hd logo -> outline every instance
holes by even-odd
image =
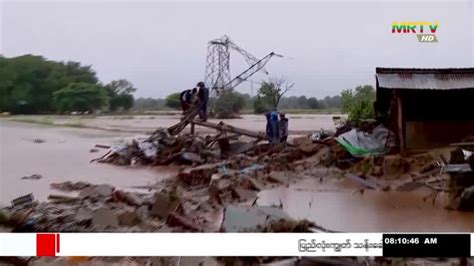
[[[392,24],[392,34],[416,34],[418,41],[424,43],[434,43],[438,42],[437,36],[435,34],[438,28],[438,22],[433,22],[420,21],[418,22],[400,22],[402,23],[394,22]]]

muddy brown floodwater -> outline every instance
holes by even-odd
[[[451,211],[444,208],[447,203],[446,195],[438,196],[434,203],[431,197],[425,200],[424,198],[429,195],[430,191],[399,192],[393,191],[386,192],[370,190],[366,190],[361,194],[358,185],[347,180],[329,180],[322,184],[318,180],[310,179],[285,187],[281,187],[271,190],[262,191],[259,195],[258,205],[282,205],[284,210],[292,217],[311,220],[319,225],[331,230],[351,232],[457,232],[474,232],[474,212],[467,212]]]
[[[109,145],[133,138],[137,134],[142,134],[158,127],[167,127],[177,122],[177,116],[165,116],[104,117],[89,118],[79,117],[44,116],[0,118],[0,204],[7,205],[14,198],[31,192],[38,200],[45,200],[49,194],[59,192],[50,190],[50,183],[66,181],[84,181],[96,184],[107,183],[123,189],[129,189],[133,186],[149,185],[168,177],[175,175],[178,169],[169,167],[121,167],[107,164],[89,163],[93,159],[103,154],[105,150],[94,153],[88,152],[97,143]],[[423,200],[429,191],[403,192],[381,192],[365,190],[363,194],[358,192],[359,186],[347,180],[342,181],[329,178],[321,184],[318,178],[304,180],[288,187],[284,186],[271,190],[262,191],[259,195],[258,205],[283,205],[283,209],[290,215],[296,218],[306,218],[332,230],[356,232],[405,231],[419,232],[440,231],[474,231],[474,213],[465,213],[443,209],[446,197],[440,196],[433,205],[431,199]],[[334,128],[331,115],[290,115],[290,129],[294,132],[310,132],[325,128]],[[229,124],[253,130],[263,130],[265,126],[264,116],[245,115],[242,119],[225,120]],[[76,127],[45,126],[29,123],[12,122],[11,118],[44,121],[57,125],[68,124]],[[39,173],[43,178],[39,180],[22,180],[21,177]],[[44,143],[35,143],[33,139],[43,139]],[[197,131],[206,131],[198,126]]]
[[[7,204],[16,197],[30,193],[38,200],[45,200],[50,193],[61,194],[60,192],[50,190],[50,184],[55,182],[70,181],[83,181],[95,184],[107,183],[125,189],[136,186],[153,184],[162,179],[175,175],[178,170],[167,167],[143,167],[136,169],[129,167],[119,167],[106,164],[90,163],[91,160],[103,154],[106,150],[101,149],[93,154],[88,151],[96,144],[113,144],[133,136],[99,130],[54,127],[0,120],[0,203]],[[44,177],[39,180],[24,180],[20,177],[27,176],[38,173]],[[44,143],[35,143],[34,139],[42,139]]]
[[[17,116],[12,119],[45,122],[61,125],[70,125],[100,129],[119,132],[140,133],[150,132],[154,130],[158,127],[169,127],[175,124],[179,121],[180,116],[176,115],[159,115],[155,116],[147,115],[137,115],[133,116],[99,116],[95,117],[83,116]],[[288,114],[290,131],[297,132],[309,132],[321,129],[334,129],[333,115],[327,114]],[[238,119],[227,119],[223,120],[211,119],[207,121],[214,123],[218,123],[222,121],[227,124],[246,129],[256,131],[264,131],[266,123],[265,115],[243,115]],[[197,132],[213,132],[215,130],[197,126],[196,129]]]
[[[101,150],[95,153],[88,152],[96,144],[104,144],[108,145],[131,139],[139,134],[144,134],[152,131],[159,127],[168,127],[175,124],[179,121],[179,115],[107,116],[36,116],[16,116],[0,118],[0,203],[7,204],[16,197],[32,192],[37,200],[45,200],[50,193],[59,193],[50,189],[50,183],[66,181],[84,181],[96,184],[103,183],[108,183],[120,188],[126,189],[132,186],[141,186],[153,184],[165,178],[175,175],[179,169],[167,167],[142,167],[138,168],[122,167],[107,164],[89,163],[91,159],[97,158],[107,150]],[[312,129],[333,128],[332,115],[310,115],[290,115],[291,126],[294,130],[305,131]],[[264,130],[266,121],[263,115],[245,115],[238,119],[224,120],[228,124],[252,130]],[[44,177],[39,180],[24,180],[20,177],[39,174]],[[216,132],[202,127],[196,127],[196,131],[205,132]],[[44,140],[44,143],[34,143],[35,139]],[[220,120],[209,120],[216,123]],[[22,120],[29,123],[17,122]]]

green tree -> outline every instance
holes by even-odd
[[[261,96],[257,96],[254,101],[254,113],[259,114],[265,113],[266,112],[270,110],[266,107],[266,106]]]
[[[132,94],[137,90],[132,83],[124,79],[115,80],[111,82],[105,86],[108,95],[110,99],[109,102],[109,110],[113,112],[119,109],[128,110],[133,107],[134,99]]]
[[[257,108],[262,109],[277,110],[279,104],[284,94],[288,92],[294,85],[293,83],[290,83],[283,77],[279,78],[270,78],[268,82],[264,81],[258,91],[257,98],[259,102],[254,104],[254,109],[257,114]]]
[[[216,115],[216,117],[221,118],[230,118],[234,117],[239,114],[241,110],[245,104],[245,99],[243,95],[237,92],[231,91],[223,91],[216,100],[214,107],[214,111]]]
[[[103,107],[107,104],[108,97],[107,96],[106,89],[99,85],[82,82],[80,83],[71,83],[65,87],[53,93],[55,103],[57,107],[60,112],[66,112],[75,111],[84,112],[88,111],[92,112]]]
[[[109,110],[112,111],[116,111],[120,109],[126,111],[130,110],[133,106],[134,102],[134,98],[133,95],[129,94],[118,94],[120,95],[113,96],[109,98]]]
[[[126,94],[130,94],[134,93],[137,89],[135,88],[131,82],[125,79],[118,79],[120,80],[115,80],[106,85],[106,88],[115,95]]]
[[[309,108],[314,109],[319,109],[320,107],[319,101],[314,97],[312,97],[307,100],[307,105],[308,103]]]
[[[309,107],[308,102],[308,98],[307,100],[306,96],[301,96],[297,98],[299,99],[297,101],[298,107],[298,109],[308,109]]]
[[[350,121],[358,122],[362,120],[367,119],[374,118],[373,102],[375,101],[375,91],[373,87],[369,85],[359,86],[353,90],[349,89],[342,91],[341,96],[341,109],[343,113],[348,113]]]
[[[49,113],[57,111],[54,104],[53,93],[58,90],[65,87],[69,84],[83,82],[93,84],[97,84],[98,80],[95,73],[90,66],[83,66],[77,62],[59,62],[47,60],[43,56],[26,55],[10,58],[0,57],[0,110],[15,113]]]
[[[179,93],[175,93],[168,95],[165,99],[165,105],[170,108],[175,109],[180,109],[181,107],[180,95],[181,93],[177,92]]]

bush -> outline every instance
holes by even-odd
[[[75,111],[84,112],[88,111],[92,112],[99,109],[107,104],[108,99],[105,88],[102,86],[89,83],[79,82],[81,83],[71,83],[67,86],[53,93],[55,103],[60,112]]]
[[[122,110],[127,111],[132,108],[134,103],[134,99],[133,95],[129,94],[121,94],[111,97],[110,96],[109,105],[110,111]]]
[[[373,87],[369,85],[359,86],[354,89],[355,90],[350,89],[342,91],[341,96],[341,108],[343,113],[347,113],[349,116],[349,120],[350,120],[356,123],[360,122],[361,120],[374,118],[375,116],[373,107],[373,103],[375,100],[375,91]]]
[[[240,114],[241,109],[245,106],[245,99],[241,94],[231,91],[226,91],[221,93],[216,100],[214,110],[216,117],[221,118],[231,118],[235,117]]]

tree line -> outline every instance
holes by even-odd
[[[0,112],[9,112],[15,114],[50,114],[57,113],[61,114],[74,112],[91,113],[98,111],[105,111],[110,112],[133,109],[141,111],[146,110],[153,110],[180,109],[180,91],[169,95],[165,99],[143,98],[134,99],[133,94],[136,90],[132,83],[124,79],[115,80],[107,84],[101,83],[91,66],[72,61],[64,62],[48,60],[41,56],[29,55],[7,58],[0,55]],[[330,96],[320,99],[314,97],[298,96],[284,96],[287,92],[291,90],[294,84],[289,82],[284,78],[271,78],[267,81],[262,82],[256,96],[252,96],[234,91],[227,91],[210,99],[210,104],[218,117],[231,117],[243,109],[252,110],[256,113],[262,113],[266,111],[300,109],[338,109],[348,114],[351,120],[360,120],[374,117],[373,103],[375,99],[375,89],[371,86],[367,85],[345,90],[340,95]]]
[[[61,62],[48,60],[41,56],[29,55],[15,57],[7,58],[0,56],[0,111],[18,114],[38,114],[59,113],[80,112],[91,113],[99,110],[106,111],[128,110],[133,106],[134,100],[132,93],[136,90],[130,82],[124,79],[113,81],[107,84],[102,84],[98,79],[92,67],[75,61]]]
[[[337,95],[335,96],[329,96],[319,99],[315,97],[297,96],[281,97],[278,105],[278,109],[287,110],[291,110],[302,109],[306,110],[315,109],[341,109],[341,96]],[[134,105],[133,109],[139,111],[168,110],[172,110],[174,109],[179,110],[180,106],[179,99],[179,93],[173,93],[164,98],[153,98],[149,97],[145,98],[141,97],[136,99]],[[229,106],[240,107],[239,110],[249,110],[258,111],[255,113],[261,113],[266,110],[272,108],[268,107],[263,107],[261,96],[251,96],[248,94],[244,94],[234,91],[231,96],[226,95],[220,102],[222,102],[219,106],[224,104]],[[210,97],[211,103],[216,101],[218,99]]]

